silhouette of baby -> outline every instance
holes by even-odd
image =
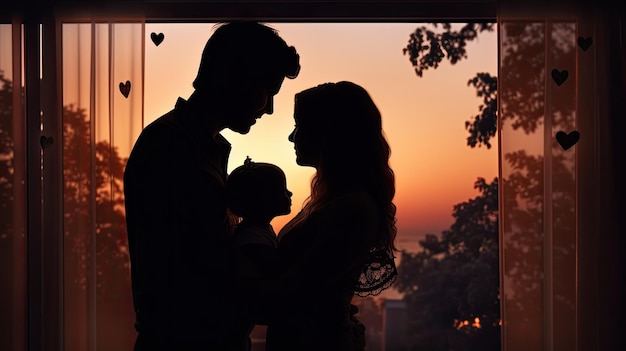
[[[238,279],[245,281],[270,279],[276,276],[278,260],[277,252],[278,242],[276,234],[270,222],[277,216],[289,214],[291,210],[291,200],[292,192],[287,189],[285,173],[278,166],[268,163],[254,162],[247,156],[244,164],[234,169],[229,176],[226,185],[227,202],[231,213],[237,217],[237,223],[232,236],[237,269]],[[249,335],[254,327],[254,323],[242,319],[241,331]]]

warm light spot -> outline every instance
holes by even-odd
[[[459,330],[466,327],[470,326],[473,328],[479,329],[481,328],[480,319],[476,316],[471,324],[469,320],[460,321],[455,319],[453,323],[454,326]]]
[[[481,328],[480,319],[477,317],[475,317],[473,322],[472,327],[480,329]]]

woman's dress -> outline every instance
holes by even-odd
[[[278,260],[281,279],[280,283],[281,289],[277,294],[278,306],[268,328],[266,346],[266,351],[305,351],[309,350],[324,351],[344,351],[362,350],[364,346],[364,326],[355,319],[356,307],[350,304],[360,275],[365,264],[376,232],[379,227],[379,213],[371,197],[363,192],[352,192],[336,198],[312,213],[305,219],[294,226],[287,225],[279,234]],[[297,221],[303,214],[298,214],[292,221]]]

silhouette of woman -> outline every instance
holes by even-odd
[[[394,262],[396,227],[396,208],[392,200],[395,193],[394,173],[389,164],[390,148],[382,129],[381,114],[366,90],[353,82],[342,81],[335,83],[325,83],[298,93],[295,98],[295,128],[288,138],[294,143],[297,164],[316,168],[316,173],[312,179],[311,193],[300,212],[279,231],[279,283],[272,292],[274,310],[268,326],[266,345],[266,351],[301,350],[364,350],[364,327],[355,317],[356,307],[350,304],[354,295],[377,295],[392,284],[397,274]]]

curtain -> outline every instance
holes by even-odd
[[[127,240],[126,235],[123,193],[123,170],[132,145],[143,127],[144,23],[63,23],[62,28],[63,131],[63,296],[64,350],[131,350],[135,338]]]
[[[542,19],[538,20],[502,19],[500,23],[500,72],[499,89],[501,143],[500,144],[502,236],[503,264],[502,268],[503,282],[504,339],[506,350],[574,350],[576,289],[576,153],[580,145],[575,145],[577,109],[576,104],[577,62],[576,21]],[[560,134],[567,144],[562,145],[558,142]]]
[[[578,206],[579,220],[578,292],[579,308],[578,342],[580,350],[594,349],[599,350],[622,349],[626,346],[620,326],[626,311],[624,298],[626,281],[625,265],[621,259],[625,245],[626,226],[624,219],[626,193],[623,149],[626,111],[624,104],[626,100],[626,29],[624,4],[616,1],[582,8],[579,23],[579,35],[594,39],[588,55],[579,55],[579,73],[580,77],[578,102],[581,110],[580,124],[586,123],[588,135],[594,140],[593,148],[580,149],[578,172],[581,179],[578,188],[580,199]]]
[[[499,12],[499,111],[501,278],[502,337],[504,350],[595,350],[614,349],[618,345],[617,314],[610,309],[620,306],[618,289],[621,271],[616,268],[620,238],[617,217],[620,197],[616,196],[619,185],[614,175],[619,159],[614,151],[617,146],[615,126],[624,124],[615,120],[620,118],[619,95],[623,101],[624,34],[622,14],[615,14],[611,8],[590,5],[575,7],[557,3],[520,7],[520,3],[501,1]]]
[[[26,296],[27,279],[26,264],[26,154],[22,73],[21,45],[22,39],[22,30],[19,24],[2,23],[0,27],[0,345],[8,350],[26,350],[27,301]]]

